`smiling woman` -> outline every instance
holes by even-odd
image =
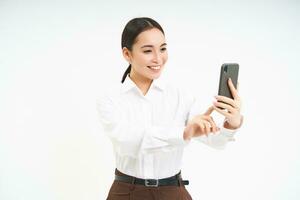
[[[153,79],[157,79],[160,75],[163,69],[164,65],[167,61],[168,57],[165,39],[164,32],[162,28],[157,22],[152,19],[148,18],[141,18],[137,19],[134,19],[127,23],[122,35],[122,49],[124,57],[130,64],[123,77],[122,82],[123,83],[128,73],[131,78],[140,88],[144,95],[148,91],[150,84]]]
[[[224,148],[227,142],[233,140],[233,134],[237,130],[231,127],[239,127],[241,115],[236,108],[239,101],[238,92],[229,81],[231,91],[235,99],[222,98],[223,104],[211,105],[204,114],[200,114],[199,103],[192,95],[164,82],[160,77],[168,58],[164,31],[158,23],[150,18],[135,18],[127,23],[122,35],[122,52],[129,65],[123,76],[120,86],[117,90],[113,90],[97,99],[97,108],[104,130],[112,141],[116,160],[115,179],[110,189],[107,199],[112,200],[186,200],[192,199],[185,187],[189,183],[181,178],[181,164],[184,147],[189,143],[192,138],[202,142],[214,148],[220,149]],[[221,127],[217,127],[213,119],[210,115],[213,110],[219,111],[214,106],[225,108],[228,112],[222,110],[221,114],[226,117],[225,122]],[[238,124],[231,124],[237,120]]]
[[[130,77],[134,80],[142,82],[150,82],[154,79],[158,78],[168,58],[167,50],[166,47],[165,38],[163,34],[160,30],[154,28],[140,33],[136,40],[136,42],[131,51],[126,47],[123,47],[123,54],[125,58],[131,65]]]

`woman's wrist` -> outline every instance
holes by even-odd
[[[241,127],[243,123],[243,117],[244,116],[240,115],[240,118],[238,123],[233,123],[235,124],[231,123],[230,122],[228,119],[225,119],[224,124],[224,126],[223,124],[224,128],[231,129],[237,129]]]

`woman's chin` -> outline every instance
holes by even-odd
[[[160,77],[161,73],[156,73],[158,74],[153,74],[148,77],[151,79],[158,79]]]
[[[150,78],[151,76],[151,79],[158,79],[161,75],[162,70],[159,71],[159,72],[147,74],[150,75],[148,77]]]

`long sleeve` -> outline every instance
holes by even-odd
[[[208,136],[204,135],[198,137],[192,138],[195,140],[203,143],[213,148],[218,149],[224,149],[229,141],[234,141],[234,136],[238,129],[233,130],[225,128],[222,122],[222,124],[217,123],[219,124],[217,126],[221,129],[217,132],[208,134]],[[195,115],[203,114],[205,110],[203,110],[203,105],[201,105],[201,103],[197,98],[190,96],[190,108],[188,118],[188,120],[192,119]]]
[[[224,126],[222,125],[220,125],[220,131],[213,133],[208,134],[208,136],[205,135],[194,138],[197,141],[199,141],[215,149],[224,149],[229,141],[235,141],[234,136],[237,129],[233,130],[224,128]]]
[[[108,87],[103,89],[96,99],[96,109],[102,130],[112,143],[115,157],[116,167],[122,172],[129,175],[141,178],[154,179],[158,179],[172,176],[180,171],[182,167],[182,158],[185,146],[190,142],[183,139],[184,130],[188,121],[198,114],[202,114],[205,108],[205,103],[196,99],[188,90],[167,83],[162,79],[154,79],[146,94],[143,93],[128,75],[124,82],[116,84],[112,83]],[[233,139],[234,131],[226,129],[221,125],[221,131],[214,135],[204,136],[198,137],[193,139],[204,143],[214,148],[223,149],[227,143]]]
[[[114,100],[108,96],[104,96],[97,99],[97,110],[100,121],[105,132],[111,140],[114,145],[115,151],[121,155],[125,155],[133,157],[137,157],[141,153],[148,151],[153,151],[157,150],[168,151],[168,148],[172,148],[177,145],[185,145],[186,143],[183,139],[184,126],[174,125],[171,124],[167,126],[155,126],[151,125],[147,126],[136,122],[131,122],[134,120],[129,120],[128,113],[124,112],[120,107]]]

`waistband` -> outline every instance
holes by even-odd
[[[143,179],[128,175],[121,172],[117,169],[115,169],[115,180],[127,183],[141,185],[148,187],[170,186],[177,186],[188,185],[190,181],[186,180],[182,180],[181,173],[181,171],[177,174],[173,176],[167,178],[159,179]]]

